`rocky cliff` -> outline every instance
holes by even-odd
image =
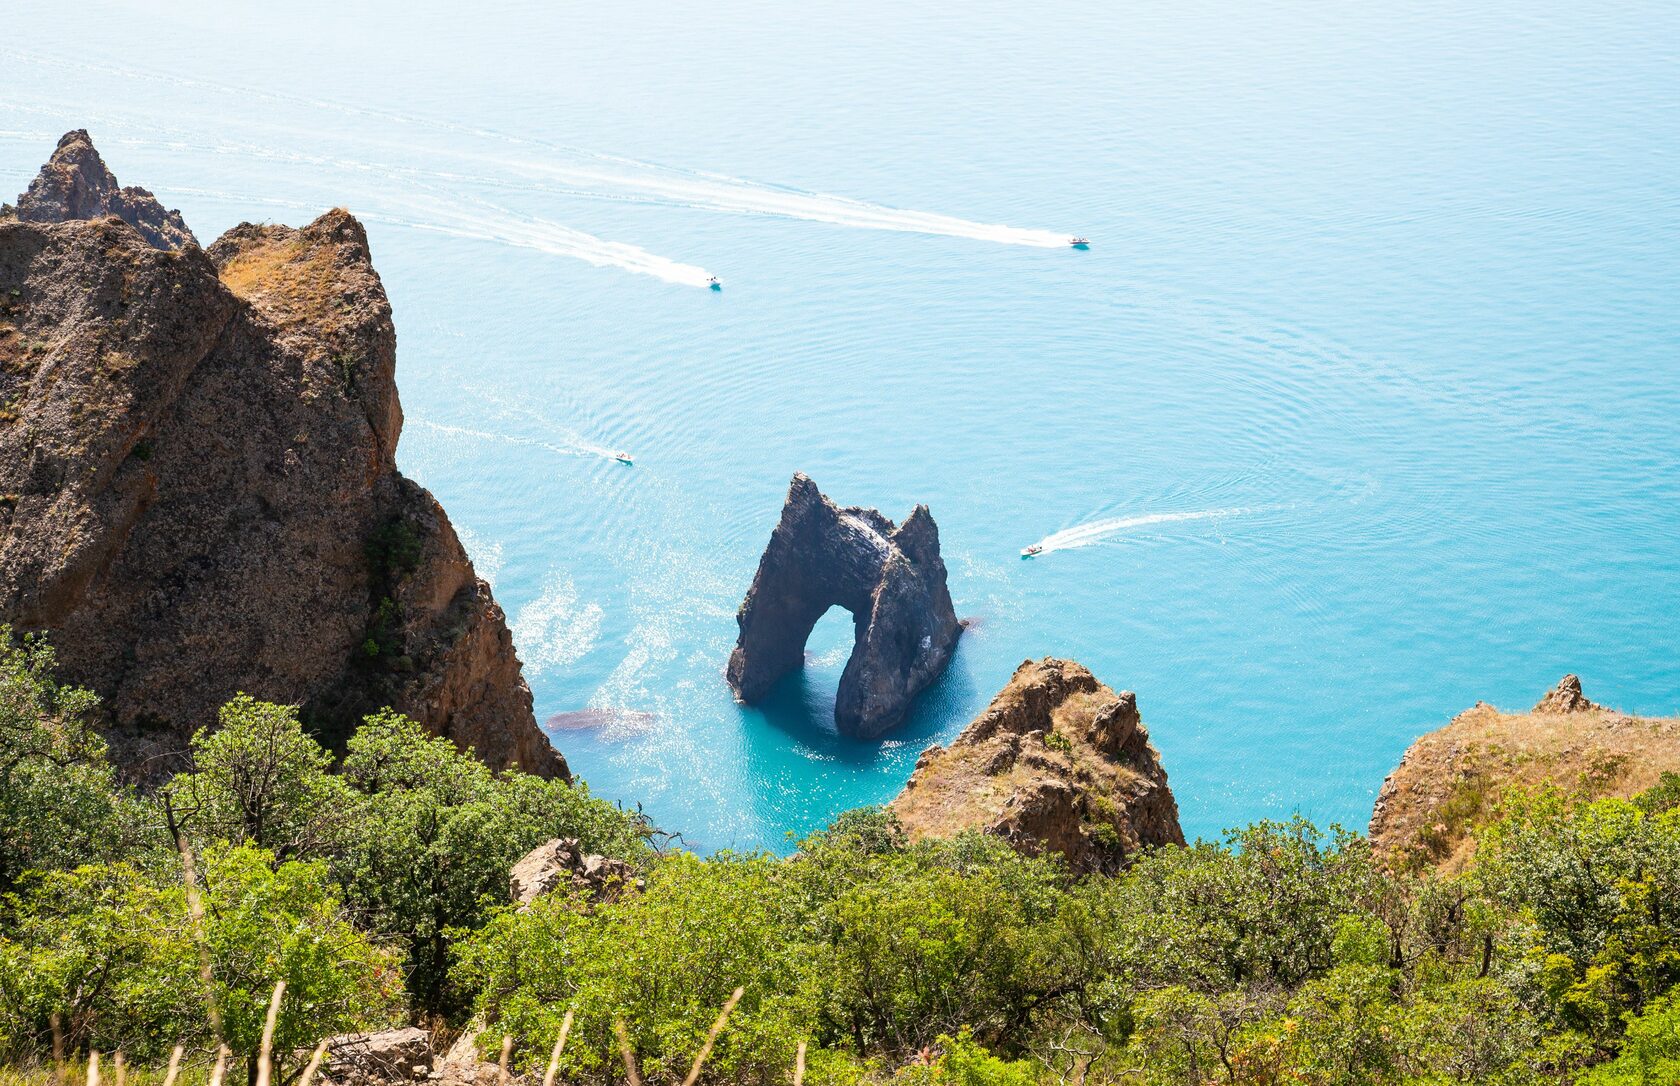
[[[75,130],[62,137],[50,159],[19,200],[14,213],[22,221],[53,223],[116,216],[135,228],[150,245],[175,251],[197,242],[178,211],[165,209],[147,189],[121,186],[98,154],[86,130]]]
[[[1144,846],[1185,843],[1176,807],[1159,754],[1151,744],[1131,691],[1117,693],[1076,662],[1050,658],[1024,662],[986,709],[946,748],[932,747],[922,755],[911,778],[891,807],[912,837],[945,836],[973,828],[1001,837],[1026,853],[1060,852],[1076,872],[1116,872]]]
[[[1665,771],[1680,771],[1680,719],[1640,718],[1609,710],[1588,700],[1576,675],[1567,675],[1528,712],[1506,713],[1482,702],[1414,742],[1379,790],[1369,828],[1371,844],[1391,865],[1407,871],[1434,866],[1450,871],[1463,869],[1474,852],[1473,832],[1494,815],[1500,798],[1512,786],[1532,786],[1547,782],[1586,796],[1631,796],[1655,784]]]
[[[117,190],[84,133],[71,133],[21,202],[18,221],[0,221],[0,621],[51,635],[65,676],[102,694],[115,736],[133,758],[176,748],[236,691],[303,706],[304,717],[330,741],[340,741],[361,715],[388,703],[497,765],[563,776],[567,767],[539,730],[503,616],[432,496],[396,471],[394,456],[401,427],[392,314],[359,223],[344,210],[331,211],[304,228],[241,225],[202,252],[176,216],[160,218],[135,190]]]
[[[938,529],[926,506],[919,506],[898,526],[874,509],[837,507],[804,474],[796,474],[752,585],[738,613],[739,639],[727,665],[727,678],[737,695],[748,704],[762,699],[782,676],[802,666],[806,641],[817,621],[834,605],[852,613],[857,636],[839,686],[834,717],[841,732],[866,738],[878,736],[900,722],[917,694],[937,678],[947,665],[963,627],[955,616],[940,552]]]

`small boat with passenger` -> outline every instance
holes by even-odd
[[[612,454],[615,460],[623,464],[630,465],[634,463],[633,458],[630,453],[623,451],[617,451]]]
[[[1075,236],[1069,239],[1070,246],[1077,249],[1086,250],[1090,248],[1090,242],[1088,238],[1081,236]]]
[[[1042,545],[1035,543],[1021,550],[1020,554],[1023,559],[1031,558],[1042,554],[1044,549]]]

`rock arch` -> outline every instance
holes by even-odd
[[[803,474],[794,475],[780,518],[737,617],[740,632],[726,675],[738,698],[749,704],[762,700],[781,677],[803,665],[805,643],[818,620],[834,605],[848,610],[854,618],[854,647],[842,676],[835,708],[836,724],[843,733],[864,738],[879,736],[900,722],[918,693],[944,672],[963,627],[955,616],[939,548],[938,529],[926,506],[918,505],[901,526],[871,508],[838,508]]]

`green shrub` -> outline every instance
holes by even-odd
[[[10,628],[0,624],[0,892],[16,884],[26,869],[59,870],[140,847],[139,814],[132,800],[117,786],[104,743],[93,726],[99,700],[88,690],[57,684],[53,674],[55,658],[50,646],[38,638],[15,639]]]
[[[385,1022],[397,1011],[401,984],[398,960],[350,926],[321,864],[275,863],[272,855],[249,845],[214,849],[204,855],[204,939],[214,981],[208,994],[200,979],[200,951],[181,882],[163,882],[126,864],[95,865],[41,876],[5,901],[4,940],[0,940],[0,1031],[17,1059],[50,1035],[50,1016],[58,1014],[71,1049],[88,1048],[126,1051],[133,1058],[158,1058],[174,1044],[211,1045],[210,999],[220,1012],[226,1042],[240,1057],[253,1057],[274,983],[288,983],[275,1043],[283,1061],[330,1033]]]

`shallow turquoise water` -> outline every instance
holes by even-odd
[[[1291,811],[1362,826],[1381,778],[1413,737],[1478,699],[1522,707],[1571,669],[1595,699],[1643,713],[1680,711],[1680,174],[1680,8],[1646,2],[1593,5],[1241,3],[965,5],[717,3],[509,4],[491,16],[439,4],[312,5],[282,17],[186,3],[167,12],[23,5],[0,42],[0,193],[20,190],[63,129],[87,126],[122,181],[151,186],[207,240],[242,218],[299,222],[335,203],[364,215],[397,317],[406,426],[399,460],[444,502],[513,621],[541,717],[590,708],[630,713],[556,739],[597,791],[644,807],[698,847],[774,847],[849,806],[891,798],[925,744],[954,735],[1026,656],[1071,655],[1138,696],[1192,835]],[[850,630],[837,611],[818,626],[811,665],[759,710],[735,706],[721,678],[739,604],[794,470],[809,472],[832,497],[901,516],[925,500],[940,523],[959,613],[979,620],[912,721],[882,744],[837,739],[829,713]],[[1091,236],[1091,252],[1039,246],[965,222]],[[1067,529],[1080,544],[1022,563],[1018,548]],[[823,195],[962,219],[931,220]]]

